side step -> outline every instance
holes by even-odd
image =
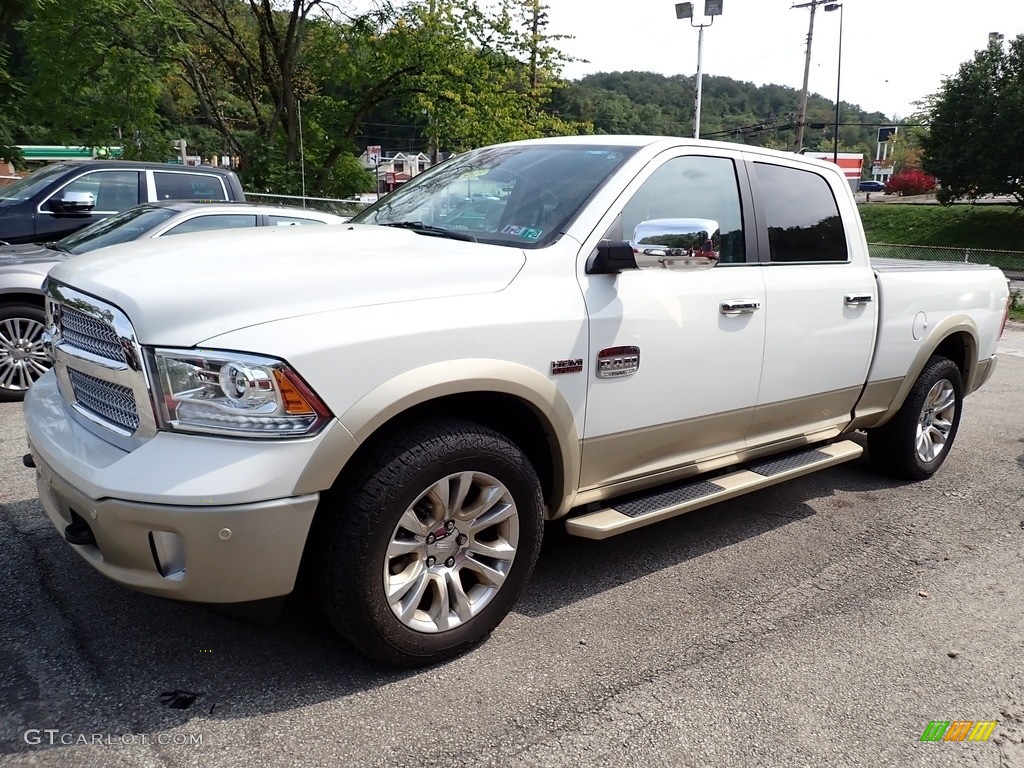
[[[616,505],[568,519],[565,528],[570,534],[592,539],[603,539],[657,522],[851,460],[858,458],[864,450],[857,443],[847,440],[778,457],[772,457],[754,462],[728,474],[658,490],[641,497],[633,497]]]

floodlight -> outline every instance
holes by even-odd
[[[677,19],[693,19],[693,2],[684,2],[675,4],[676,15]]]
[[[705,16],[713,16],[722,15],[723,10],[723,0],[705,0]]]

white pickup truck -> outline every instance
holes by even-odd
[[[546,521],[563,521],[571,534],[602,539],[860,456],[860,430],[879,469],[920,480],[939,469],[955,438],[964,397],[990,378],[1008,303],[1008,283],[996,268],[870,261],[854,198],[837,167],[797,156],[734,145],[669,138],[593,136],[540,140],[490,147],[460,155],[421,175],[342,227],[215,233],[116,246],[57,265],[48,279],[48,323],[54,367],[31,388],[24,407],[41,502],[58,531],[96,570],[126,586],[164,597],[219,604],[281,599],[295,588],[302,565],[332,624],[360,650],[389,664],[418,665],[455,655],[487,635],[511,609],[534,567]]]

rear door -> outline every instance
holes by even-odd
[[[847,422],[866,379],[876,333],[877,299],[874,274],[854,246],[858,231],[846,232],[836,198],[845,194],[840,177],[805,166],[751,156],[749,167],[759,218],[759,250],[763,268],[766,297],[763,314],[767,325],[757,406],[747,439],[752,446],[806,434],[827,432]]]

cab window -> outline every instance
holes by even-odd
[[[720,264],[745,263],[745,243],[739,189],[735,164],[731,159],[693,155],[674,158],[666,162],[649,177],[625,206],[622,215],[622,239],[630,239],[637,225],[644,221],[671,218],[702,218],[716,220],[720,226],[721,240]]]

